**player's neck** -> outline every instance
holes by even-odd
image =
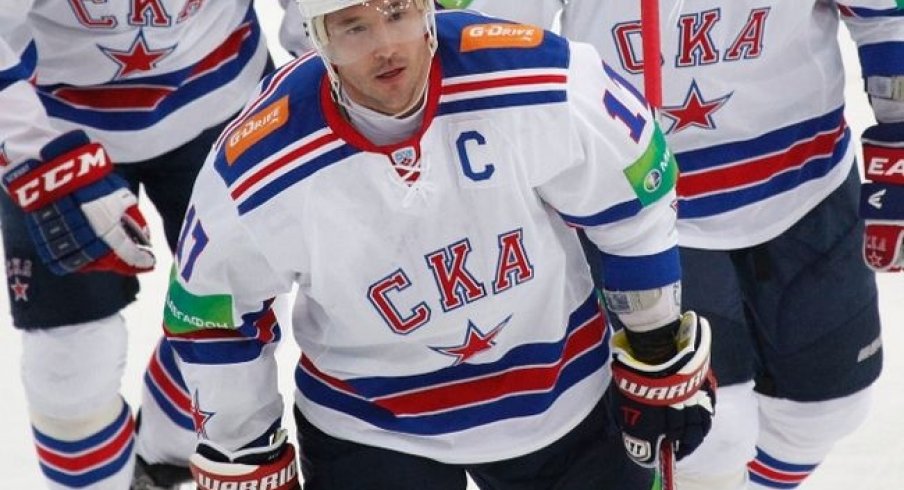
[[[412,107],[398,115],[387,115],[368,108],[354,101],[344,91],[340,96],[342,101],[340,105],[347,120],[364,136],[373,143],[379,146],[389,145],[403,141],[412,136],[420,127],[424,117],[426,102],[426,91]]]

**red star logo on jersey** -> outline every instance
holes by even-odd
[[[197,388],[193,395],[191,409],[191,414],[196,434],[200,437],[206,439],[208,438],[206,431],[206,424],[215,414],[215,412],[208,412],[200,409],[199,402],[199,396]]]
[[[114,78],[122,78],[135,73],[146,72],[155,68],[160,61],[172,52],[176,48],[174,46],[153,50],[149,48],[145,39],[142,31],[140,31],[128,50],[124,51],[103,47],[99,47],[103,52],[115,62],[119,65],[119,69]]]
[[[683,104],[678,106],[662,107],[661,114],[673,121],[671,126],[665,133],[675,133],[692,126],[704,129],[715,129],[716,125],[713,119],[713,113],[722,107],[734,93],[730,93],[719,98],[711,100],[704,100],[695,79],[691,85]]]
[[[454,365],[458,365],[467,361],[474,356],[489,349],[495,345],[495,338],[513,316],[511,314],[487,333],[481,332],[472,321],[468,321],[468,326],[464,342],[458,346],[440,347],[430,347],[435,351],[445,355],[451,356],[456,358]]]
[[[18,277],[15,277],[12,282],[9,286],[13,294],[13,301],[28,301],[27,291],[29,287],[29,284],[21,282]]]

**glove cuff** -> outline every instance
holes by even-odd
[[[274,443],[264,448],[253,448],[229,454],[214,448],[205,441],[200,444],[198,451],[189,458],[189,468],[199,490],[220,490],[226,488],[242,489],[247,488],[281,490],[300,490],[295,449],[291,443],[286,442],[285,431],[281,430],[276,435]],[[259,465],[239,461],[260,461]],[[206,451],[199,451],[206,445]]]
[[[668,406],[679,405],[695,396],[699,389],[707,380],[710,373],[710,353],[711,333],[707,320],[697,317],[692,311],[684,314],[679,335],[680,352],[668,362],[658,366],[645,365],[632,357],[628,351],[618,347],[618,342],[614,341],[615,346],[614,353],[615,357],[612,367],[613,379],[620,392],[626,397],[642,404],[654,406]],[[665,367],[679,366],[675,373]]]
[[[885,123],[872,126],[862,134],[864,176],[871,181],[899,185],[904,185],[904,123]]]

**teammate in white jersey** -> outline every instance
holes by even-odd
[[[680,165],[678,225],[682,255],[684,305],[712,320],[714,370],[720,382],[718,415],[706,444],[678,466],[680,489],[794,488],[816,468],[837,440],[855,429],[866,416],[871,385],[880,372],[882,355],[874,277],[861,258],[878,271],[901,268],[904,231],[904,10],[893,0],[727,2],[698,0],[660,3],[662,28],[664,131]],[[639,2],[570,0],[561,17],[562,33],[572,39],[593,43],[608,62],[633,83],[642,85],[643,64]],[[845,22],[858,45],[865,83],[878,123],[864,133],[865,177],[877,181],[863,187],[860,208],[867,225],[857,219],[859,184],[849,130],[844,120],[844,74],[837,37],[840,18]],[[495,15],[516,17],[521,11],[544,12],[562,6],[558,0],[537,1],[474,0],[469,6]]]
[[[304,486],[308,489],[464,489],[468,472],[481,488],[516,488],[649,489],[660,445],[689,454],[707,432],[714,402],[708,366],[709,327],[693,313],[681,314],[673,187],[676,167],[644,100],[599,62],[597,51],[532,26],[507,24],[468,12],[434,14],[432,3],[418,0],[300,0],[304,20],[316,48],[266,78],[257,96],[224,132],[199,175],[180,240],[164,313],[165,332],[180,358],[201,440],[191,466],[200,488],[297,488],[294,450],[280,422],[284,404],[278,392],[274,351],[283,334],[271,308],[273,298],[298,286],[292,328],[303,353],[295,372],[295,403]],[[574,228],[584,229],[605,259],[605,293],[625,306],[619,315],[629,330],[611,335]],[[614,408],[636,415],[624,434],[641,466],[631,463],[613,418]]]
[[[210,1],[178,0],[20,0],[4,3],[0,16],[0,166],[5,192],[0,199],[5,268],[14,325],[23,332],[22,374],[39,462],[49,489],[157,489],[190,479],[187,460],[196,443],[188,397],[171,348],[164,342],[157,347],[147,369],[140,418],[136,419],[120,394],[120,381],[126,360],[126,330],[120,310],[135,299],[139,284],[134,275],[155,266],[144,221],[135,204],[140,185],[160,212],[170,248],[174,249],[195,176],[227,118],[237,113],[262,76],[268,62],[267,49],[249,0]],[[133,328],[157,328],[152,319]]]

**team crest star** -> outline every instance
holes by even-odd
[[[114,78],[119,79],[137,72],[146,72],[155,68],[160,61],[172,52],[176,48],[174,46],[153,50],[149,48],[143,34],[140,30],[137,36],[128,50],[124,51],[114,49],[101,46],[98,47],[110,58],[119,65],[119,69]]]
[[[196,433],[200,438],[208,439],[206,432],[206,424],[215,414],[215,412],[208,412],[200,409],[199,402],[199,396],[197,388],[193,395],[191,409],[191,414]]]
[[[508,315],[503,321],[496,325],[493,329],[486,333],[481,332],[473,322],[469,320],[464,342],[460,345],[445,347],[430,347],[435,351],[445,355],[455,357],[456,359],[453,365],[458,365],[467,361],[474,356],[489,349],[495,345],[495,338],[510,320],[512,315]]]
[[[661,113],[672,121],[672,126],[665,132],[675,133],[692,126],[704,129],[715,129],[716,125],[713,119],[713,113],[722,107],[734,93],[730,93],[719,98],[711,100],[704,99],[695,80],[693,80],[683,103],[677,106],[662,107]]]
[[[884,258],[874,250],[871,249],[867,255],[867,260],[871,266],[876,267],[882,267],[884,262]]]
[[[9,287],[13,293],[13,301],[28,301],[27,291],[30,286],[26,283],[22,283],[17,276],[15,277]]]

